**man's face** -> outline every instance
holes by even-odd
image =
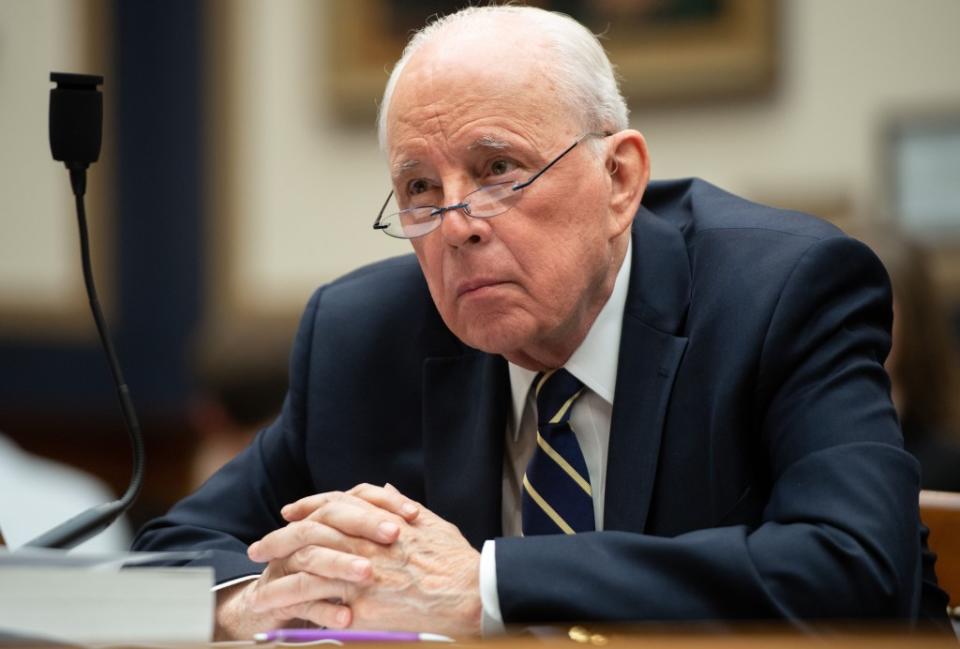
[[[609,294],[615,276],[613,239],[625,230],[607,213],[611,181],[603,160],[585,141],[530,186],[511,210],[490,219],[472,218],[457,210],[445,213],[441,227],[412,243],[437,308],[450,330],[468,345],[534,368],[562,363],[583,338]],[[401,208],[417,205],[446,206],[457,203],[481,185],[507,180],[526,180],[581,135],[580,127],[556,98],[550,83],[522,55],[502,56],[483,38],[473,42],[468,36],[452,44],[429,45],[411,59],[400,78],[389,109],[387,146],[394,188]]]

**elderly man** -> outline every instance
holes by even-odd
[[[590,32],[566,16],[513,6],[472,8],[439,20],[414,36],[389,79],[382,106],[380,136],[389,160],[393,190],[374,227],[411,241],[415,254],[365,267],[317,291],[307,307],[293,352],[290,391],[282,415],[237,459],[139,536],[139,549],[205,548],[213,551],[218,583],[218,635],[238,637],[301,620],[332,627],[413,629],[463,634],[539,621],[746,618],[917,617],[921,604],[921,542],[917,511],[918,470],[903,448],[882,364],[889,346],[890,296],[884,270],[867,248],[813,218],[753,205],[698,180],[648,184],[649,158],[643,135],[627,126],[627,111],[604,52]]]

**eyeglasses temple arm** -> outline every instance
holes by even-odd
[[[525,181],[514,185],[513,190],[523,189],[531,184],[544,173],[557,163],[586,138],[595,136],[600,137],[608,137],[614,133],[611,132],[591,132],[583,135],[578,139],[538,172]]]
[[[525,181],[514,185],[513,189],[516,190],[522,189],[528,186],[558,162],[581,142],[582,138],[576,141],[561,153],[552,161],[535,174]]]
[[[389,226],[380,224],[384,212],[390,200],[393,196],[393,190],[391,190],[383,204],[373,225],[373,229],[380,230],[384,230]]]

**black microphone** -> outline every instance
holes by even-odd
[[[132,505],[142,487],[144,458],[142,437],[138,420],[98,300],[92,272],[84,200],[87,167],[98,160],[101,145],[103,104],[102,95],[97,87],[103,83],[102,76],[62,73],[51,73],[50,80],[58,84],[50,92],[49,131],[51,152],[55,160],[64,162],[69,172],[76,205],[84,280],[92,313],[117,389],[121,408],[133,449],[133,473],[130,484],[121,499],[94,507],[83,512],[28,542],[24,547],[71,548],[105,529]]]
[[[57,83],[57,87],[50,90],[49,119],[49,135],[51,151],[54,159],[63,162],[70,168],[77,166],[84,168],[98,160],[101,145],[103,105],[102,95],[96,87],[103,84],[103,76],[65,73],[51,73],[50,80]]]

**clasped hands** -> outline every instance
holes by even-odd
[[[481,611],[479,588],[479,555],[455,527],[388,484],[384,488],[363,483],[347,492],[330,492],[308,496],[283,508],[281,514],[288,524],[270,533],[249,547],[248,554],[253,561],[268,563],[260,578],[218,592],[216,639],[249,638],[256,632],[286,626],[294,619],[326,627],[430,631],[454,635],[479,634]]]

